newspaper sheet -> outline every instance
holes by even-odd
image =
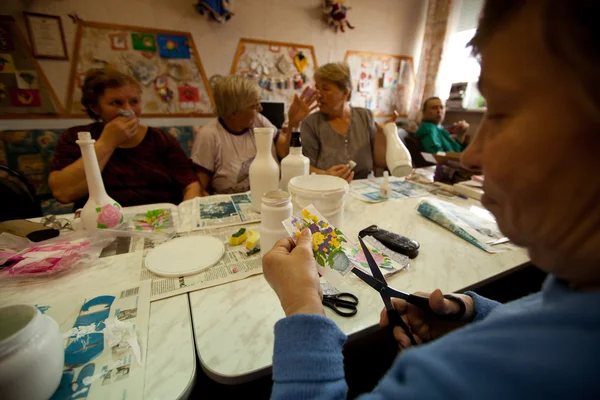
[[[379,190],[384,178],[369,178],[371,179],[353,181],[351,185],[351,194],[361,200],[366,202],[373,203],[381,202],[387,200],[379,197]],[[389,183],[391,191],[391,199],[399,199],[411,197],[417,197],[429,194],[427,190],[420,185],[407,181],[403,178],[389,177]]]
[[[262,273],[262,260],[259,253],[247,256],[240,251],[242,246],[230,246],[228,242],[229,236],[239,230],[239,227],[229,227],[206,229],[182,234],[178,236],[193,235],[207,235],[215,237],[224,242],[225,252],[220,262],[214,266],[194,275],[183,277],[173,278],[159,277],[148,270],[142,261],[140,276],[141,281],[152,281],[151,292],[151,302],[180,294],[215,286],[239,280]],[[143,251],[145,260],[146,253],[155,246],[151,241],[135,239],[131,243],[130,251]],[[260,224],[251,224],[243,226],[250,230],[259,230]]]
[[[143,393],[150,304],[150,286],[148,282],[140,282],[123,287],[118,290],[107,290],[68,300],[50,301],[35,305],[43,313],[53,318],[58,324],[64,340],[65,352],[64,371],[58,388],[51,399],[143,399]]]
[[[215,227],[221,227],[237,225],[260,221],[260,214],[254,211],[249,193],[242,193],[231,195],[219,195],[204,197],[198,197],[194,199],[197,206],[195,207],[196,219],[194,230]]]
[[[482,217],[480,213],[474,212],[474,210],[468,210],[451,203],[435,199],[428,199],[420,202],[417,207],[417,211],[424,216],[449,230],[470,243],[482,249],[487,252],[493,253],[500,249],[513,249],[512,246],[505,245],[495,246],[492,248],[489,244],[503,238],[503,234],[499,230],[496,221],[492,219]]]

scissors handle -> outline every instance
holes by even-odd
[[[336,313],[341,316],[348,317],[354,316],[357,312],[358,298],[354,295],[350,293],[339,293],[339,294],[323,296],[322,304],[330,308]]]
[[[397,326],[403,329],[409,338],[412,345],[418,345],[410,329],[395,309],[391,310],[387,310],[388,319],[390,327],[393,330]]]

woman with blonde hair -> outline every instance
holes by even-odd
[[[177,203],[200,195],[200,185],[194,173],[192,165],[177,140],[170,135],[158,129],[142,125],[139,120],[141,112],[141,87],[135,79],[114,69],[105,68],[88,70],[83,86],[81,102],[88,114],[95,122],[89,125],[70,128],[60,136],[51,165],[52,171],[49,176],[49,185],[55,198],[62,203],[75,202],[75,208],[83,206],[87,200],[88,190],[80,148],[76,143],[78,132],[89,131],[96,141],[95,149],[107,193],[123,206],[157,203]]]
[[[210,122],[196,132],[191,158],[196,167],[196,173],[204,192],[223,193],[236,193],[249,191],[249,167],[256,155],[256,146],[253,128],[265,127],[276,129],[261,113],[261,89],[253,80],[236,75],[220,78],[213,86],[213,95],[215,102],[215,112],[218,118]],[[301,120],[315,108],[316,94],[306,90],[300,96],[296,95],[288,111],[288,125],[286,133],[276,132],[272,149],[274,159],[281,159],[289,153],[291,130],[297,129]]]
[[[372,112],[366,108],[352,107],[349,102],[352,92],[352,81],[349,66],[345,63],[327,63],[317,69],[314,74],[315,85],[318,95],[318,101],[319,111],[309,116],[302,122],[301,133],[304,155],[310,159],[312,172],[337,176],[350,182],[353,178],[364,179],[375,167],[386,168],[385,154],[386,148],[386,140],[381,128],[374,120]],[[352,160],[357,164],[352,171],[348,164]]]

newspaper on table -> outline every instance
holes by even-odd
[[[201,230],[183,234],[179,236],[192,235],[206,235],[215,237],[224,242],[225,252],[222,258],[216,265],[196,274],[188,276],[175,278],[160,277],[149,271],[142,261],[140,279],[144,281],[151,281],[151,301],[154,301],[189,292],[244,279],[248,277],[262,273],[262,260],[259,253],[248,256],[242,253],[239,246],[229,246],[229,236],[239,230],[239,227],[225,227]],[[144,251],[144,258],[147,253],[155,245],[149,240],[134,240],[131,244],[131,251]],[[244,225],[246,229],[259,231],[260,224]]]
[[[476,212],[463,208],[451,203],[435,199],[428,199],[420,202],[417,207],[417,211],[424,216],[442,226],[472,244],[487,252],[493,253],[496,252],[488,243],[501,239],[505,236],[500,232],[496,222],[492,219],[483,217],[481,212]],[[509,249],[512,247],[507,246],[503,246],[499,249]]]
[[[57,322],[64,340],[65,354],[64,370],[59,387],[51,398],[55,400],[66,399],[143,399],[143,393],[150,304],[150,286],[148,282],[139,282],[124,287],[118,290],[105,290],[81,297],[56,302],[52,301],[36,304],[37,308],[43,313],[51,317]]]
[[[379,197],[380,186],[383,182],[383,178],[369,178],[371,179],[353,181],[351,184],[351,194],[360,200],[371,203],[375,203],[387,200]],[[407,181],[403,178],[389,177],[389,183],[391,191],[391,199],[401,199],[411,197],[417,197],[429,194],[425,188],[417,184]]]

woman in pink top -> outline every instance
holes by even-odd
[[[253,128],[260,127],[270,127],[275,130],[273,150],[273,157],[280,160],[289,153],[291,136],[290,131],[298,129],[300,121],[316,108],[316,93],[306,89],[301,96],[296,96],[288,111],[288,126],[285,132],[280,133],[261,113],[261,89],[253,80],[239,76],[228,76],[219,80],[213,87],[213,94],[215,102],[215,113],[219,117],[196,131],[191,157],[196,169],[196,174],[202,185],[204,195],[210,193],[236,193],[249,191],[249,167],[256,154],[256,147]]]

